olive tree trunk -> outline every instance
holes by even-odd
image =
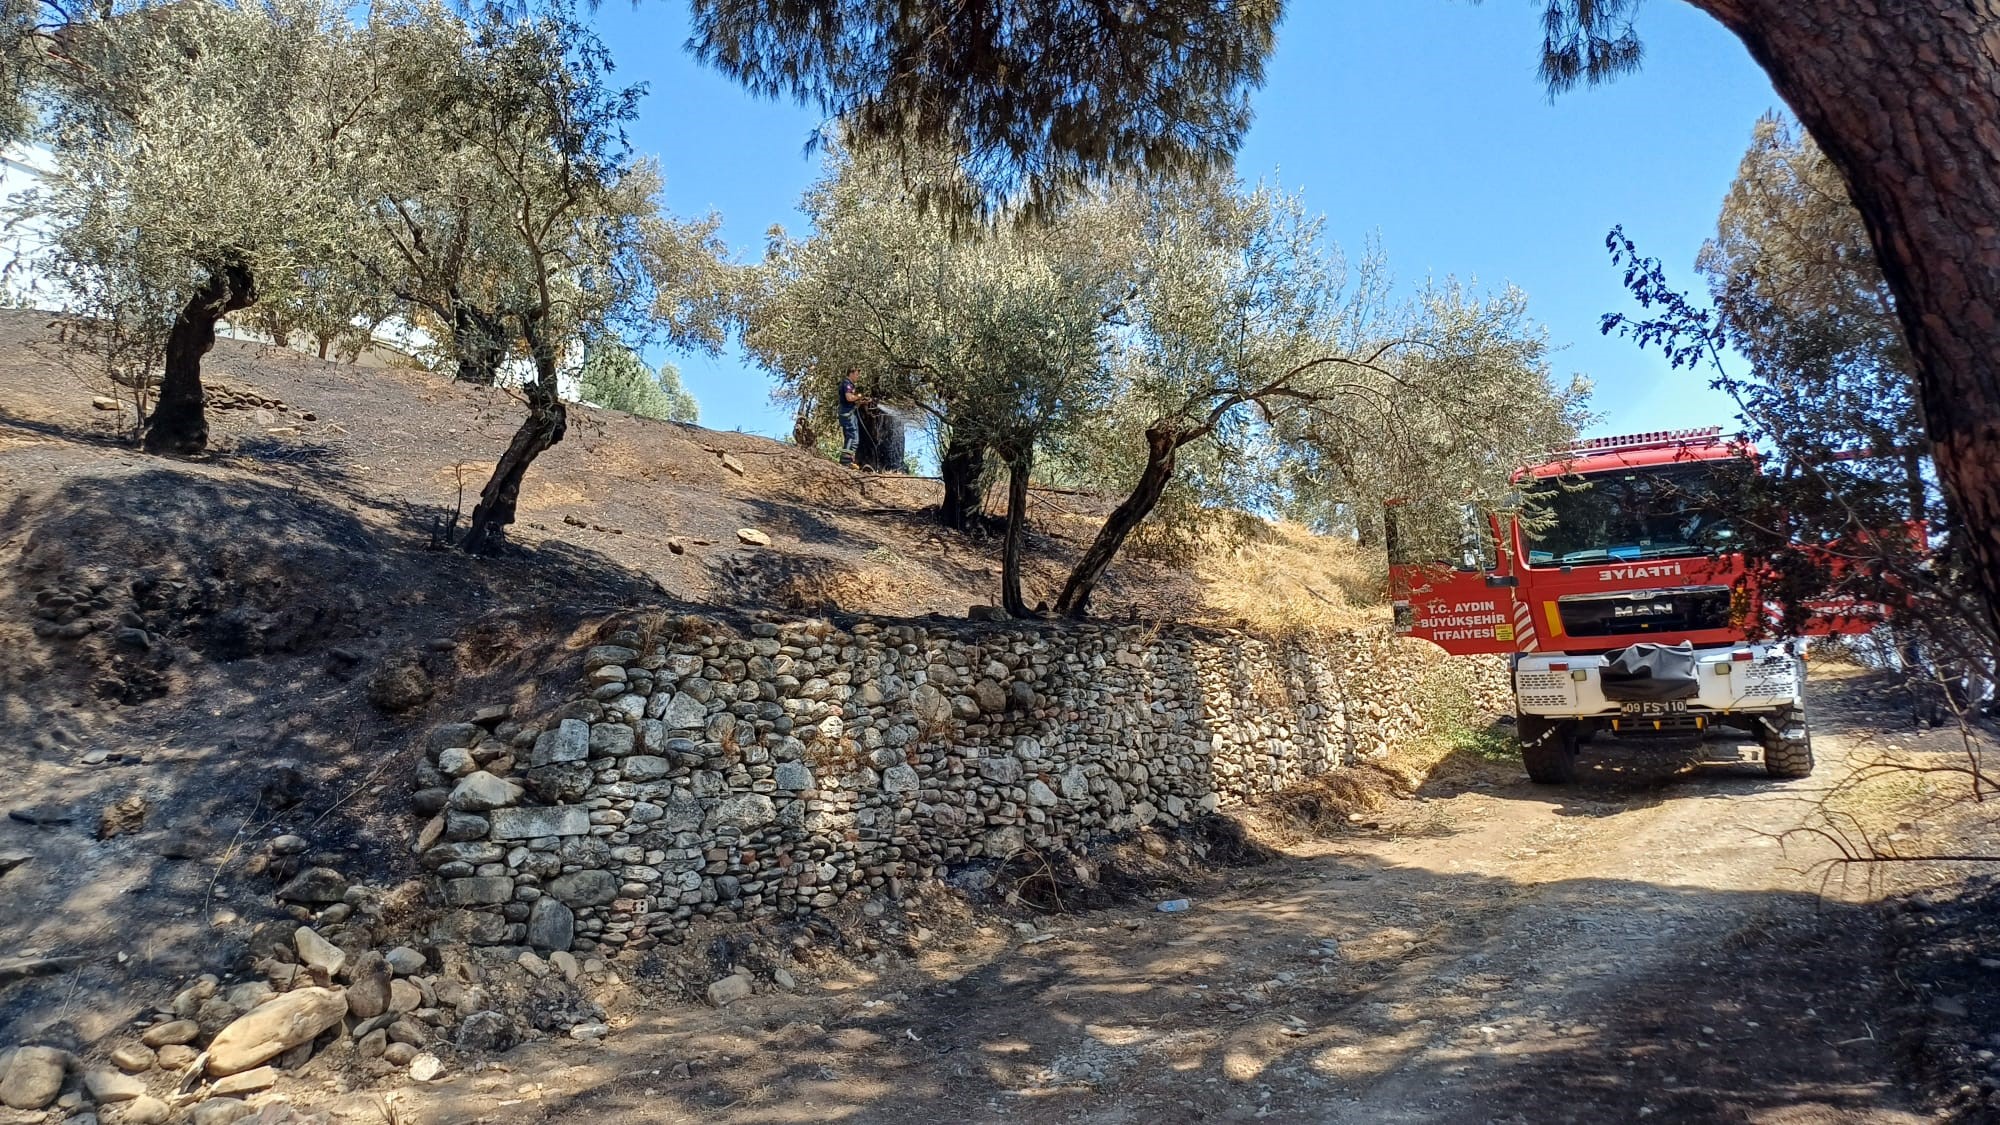
[[[1812,136],[1844,175],[1878,254],[1916,363],[1920,395],[1937,469],[1960,527],[1977,591],[2000,628],[2000,217],[2000,0],[1688,0],[1737,33]]]
[[[525,388],[529,411],[483,489],[460,547],[469,554],[496,555],[505,544],[505,529],[514,522],[521,485],[530,466],[539,455],[562,440],[566,430],[566,408],[558,396],[557,366],[553,343],[543,338],[539,322],[523,317],[523,331],[528,340],[536,368],[536,377]]]
[[[1109,516],[1090,546],[1069,575],[1056,607],[1056,613],[1079,619],[1087,614],[1089,599],[1129,534],[1155,509],[1175,471],[1178,448],[1188,439],[1179,431],[1159,424],[1146,430],[1148,453],[1147,462],[1133,491]]]
[[[1022,592],[1021,574],[1023,542],[1025,537],[1030,477],[1033,459],[1032,442],[1023,442],[1006,451],[1008,478],[1008,505],[1002,555],[1001,586],[1001,607],[1008,615],[1019,619],[1030,615]]]
[[[207,281],[196,290],[171,327],[164,349],[164,372],[142,444],[148,452],[190,455],[204,451],[208,439],[201,372],[202,358],[214,347],[217,322],[229,313],[249,306],[256,300],[254,278],[248,265],[240,260],[229,260],[211,273]]]
[[[983,516],[983,497],[980,484],[985,468],[985,444],[955,430],[946,445],[941,461],[941,472],[944,494],[939,511],[939,519],[942,524],[955,530],[964,531],[971,529]]]
[[[505,321],[499,314],[485,312],[459,302],[454,308],[453,323],[453,345],[458,357],[456,378],[460,381],[486,386],[496,385],[500,368],[506,353]]]

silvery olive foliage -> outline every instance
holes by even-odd
[[[965,526],[972,516],[985,449],[1004,445],[1030,455],[1040,436],[1089,414],[1105,383],[1102,359],[1105,322],[1115,315],[1121,292],[1116,232],[1105,229],[1103,209],[1087,205],[1044,223],[987,228],[927,212],[905,166],[878,153],[830,153],[824,174],[801,202],[812,229],[799,237],[775,230],[745,313],[745,343],[779,381],[779,397],[795,404],[817,433],[834,433],[834,392],[843,373],[853,367],[864,392],[932,429],[943,455],[948,494],[940,516],[951,526]],[[953,157],[938,153],[920,171],[924,183],[963,178]]]
[[[858,368],[872,396],[919,413],[939,427],[998,431],[1016,423],[1003,415],[1059,413],[1042,402],[1079,396],[1071,382],[1098,369],[1099,332],[1113,275],[1097,249],[1067,224],[993,229],[960,227],[923,213],[900,171],[885,161],[840,151],[829,157],[826,172],[801,202],[812,229],[801,238],[774,231],[747,316],[746,343],[778,380],[783,399],[830,412],[838,379],[849,367]],[[947,161],[926,178],[951,179],[955,174]]]
[[[1543,330],[1528,320],[1520,293],[1481,298],[1453,282],[1431,284],[1409,298],[1395,298],[1379,251],[1352,265],[1324,239],[1324,222],[1293,193],[1210,180],[1127,195],[1127,226],[1136,233],[1127,328],[1114,335],[1112,362],[1119,384],[1098,436],[1083,448],[1125,451],[1109,458],[1071,457],[1080,476],[1110,466],[1128,496],[1072,573],[1056,609],[1081,614],[1095,583],[1127,537],[1145,527],[1154,541],[1190,543],[1227,526],[1237,513],[1345,513],[1349,529],[1391,498],[1422,502],[1425,510],[1452,511],[1505,499],[1513,470],[1570,440],[1582,419],[1588,383],[1552,381]],[[1457,537],[1456,519],[1410,533]]]
[[[1544,335],[1515,291],[1484,297],[1450,281],[1395,299],[1378,252],[1353,267],[1323,239],[1323,223],[1295,194],[1213,178],[1100,188],[1042,221],[963,229],[929,216],[898,159],[839,155],[803,205],[815,228],[805,239],[774,237],[745,338],[801,405],[829,404],[842,371],[857,367],[865,390],[925,413],[944,428],[944,451],[971,443],[1009,467],[1038,467],[1042,477],[1126,495],[1056,602],[1058,612],[1083,613],[1095,584],[1129,536],[1191,544],[1245,513],[1313,512],[1328,530],[1349,529],[1391,497],[1444,497],[1446,510],[1504,500],[1512,471],[1573,437],[1588,387],[1553,383]],[[956,174],[945,159],[927,175]]]
[[[198,366],[225,315],[285,337],[298,332],[351,349],[390,314],[418,324],[439,341],[438,363],[490,385],[511,354],[528,361],[515,379],[528,403],[532,433],[511,447],[466,537],[476,550],[495,549],[527,463],[562,436],[561,375],[581,359],[585,339],[654,340],[712,349],[722,343],[738,274],[724,259],[715,217],[684,222],[662,211],[660,169],[632,153],[625,134],[643,90],[613,83],[610,54],[577,15],[553,4],[529,13],[395,0],[365,12],[295,0],[242,8],[199,0],[117,13],[63,29],[67,64],[48,92],[55,175],[22,206],[53,230],[45,264],[121,371],[166,370],[146,440],[173,429],[172,451],[195,452],[207,444]]]
[[[643,88],[617,85],[611,55],[582,22],[556,5],[528,17],[482,8],[463,19],[438,3],[378,6],[367,29],[381,75],[380,95],[370,101],[368,132],[385,142],[357,150],[342,174],[361,206],[351,252],[359,285],[394,294],[441,344],[436,359],[467,381],[492,384],[509,357],[531,355],[517,321],[524,310],[536,309],[550,335],[571,341],[604,333],[634,340],[656,335],[693,347],[719,347],[731,281],[714,216],[688,221],[667,214],[660,198],[664,178],[656,163],[631,153],[624,130],[635,119]]]
[[[1591,382],[1582,376],[1559,377],[1550,365],[1547,331],[1530,316],[1526,294],[1511,286],[1483,294],[1455,278],[1426,283],[1377,327],[1408,341],[1333,398],[1277,417],[1285,511],[1310,527],[1348,531],[1372,543],[1385,505],[1394,502],[1402,509],[1397,528],[1405,547],[1425,558],[1457,557],[1467,538],[1467,513],[1473,514],[1472,531],[1482,537],[1490,530],[1478,514],[1518,506],[1514,472],[1565,449],[1590,421]],[[1523,508],[1518,514],[1531,533],[1540,526],[1542,512]]]

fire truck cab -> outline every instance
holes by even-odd
[[[1446,564],[1402,558],[1392,504],[1388,539],[1396,628],[1455,654],[1507,654],[1510,660],[1519,739],[1526,771],[1536,783],[1561,784],[1576,780],[1581,747],[1594,735],[1701,737],[1714,727],[1736,728],[1756,738],[1767,774],[1788,778],[1805,777],[1814,766],[1804,698],[1804,641],[1794,638],[1753,638],[1751,607],[1764,612],[1728,521],[1708,502],[1718,470],[1756,456],[1751,446],[1714,428],[1595,438],[1517,475],[1539,517],[1526,522],[1519,511],[1489,515],[1487,546]]]

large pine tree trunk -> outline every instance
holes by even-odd
[[[1001,608],[1012,617],[1025,619],[1029,614],[1022,592],[1021,572],[1033,454],[1032,442],[1024,442],[1006,452],[1009,477],[1007,520],[1003,544],[1001,581]]]
[[[980,485],[985,466],[985,447],[983,443],[955,431],[946,446],[941,462],[944,495],[939,514],[940,523],[959,531],[969,530],[983,516],[983,498]]]
[[[229,313],[250,306],[255,300],[254,278],[248,264],[233,259],[218,267],[192,296],[172,326],[165,347],[163,376],[142,445],[148,452],[190,455],[204,451],[208,434],[200,363],[216,342],[216,323]]]
[[[566,408],[559,398],[554,344],[542,338],[541,325],[525,317],[523,325],[536,365],[537,377],[525,388],[530,411],[497,464],[482,492],[461,547],[470,554],[497,554],[505,544],[505,529],[514,521],[521,486],[530,465],[544,451],[561,441],[566,431]]]
[[[1918,368],[1920,395],[1938,470],[1962,529],[1978,592],[2000,627],[2000,0],[1689,0],[1720,20],[1741,38],[1813,137],[1844,174],[1876,248]]]
[[[1129,534],[1154,510],[1173,476],[1178,449],[1184,439],[1173,429],[1157,425],[1147,430],[1148,460],[1131,494],[1109,516],[1091,545],[1072,570],[1057,603],[1056,613],[1079,619],[1087,614],[1089,599]]]

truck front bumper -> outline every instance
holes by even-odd
[[[1645,714],[1630,713],[1622,703],[1605,698],[1601,677],[1607,659],[1600,655],[1533,653],[1516,656],[1513,674],[1517,709],[1523,714],[1557,718],[1631,719],[1635,728],[1652,728],[1655,720],[1672,720],[1684,714],[1715,719],[1730,714],[1768,713],[1802,705],[1803,665],[1788,645],[1749,644],[1696,650],[1698,694],[1685,701],[1684,708]]]

